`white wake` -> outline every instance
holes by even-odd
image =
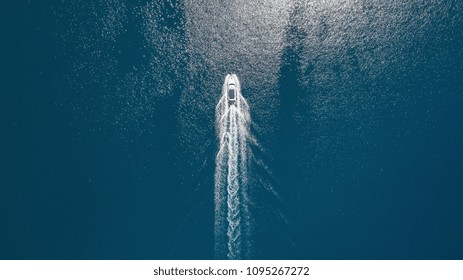
[[[215,252],[217,258],[238,259],[244,258],[247,250],[250,224],[248,206],[248,152],[248,143],[252,139],[249,128],[251,121],[248,104],[242,96],[239,82],[236,75],[227,75],[222,91],[222,96],[216,107],[216,130],[219,141],[219,150],[216,157],[215,182]],[[228,91],[229,87],[228,82],[231,76],[235,81],[236,85],[236,95],[233,101],[229,98]]]

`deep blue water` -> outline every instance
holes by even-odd
[[[457,0],[359,1],[141,1],[101,0],[97,1],[49,1],[45,4],[27,0],[3,5],[1,57],[2,129],[0,161],[0,259],[214,259],[214,159],[218,149],[213,119],[225,74],[236,73],[240,79],[243,96],[249,101],[252,120],[251,129],[260,146],[252,148],[254,162],[251,166],[252,259],[463,259],[463,32],[463,4]]]

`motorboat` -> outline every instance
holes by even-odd
[[[237,88],[235,79],[236,75],[231,75],[228,80],[227,87],[227,98],[229,102],[230,105],[235,103],[236,99],[237,92]]]

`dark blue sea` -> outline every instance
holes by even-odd
[[[22,0],[4,3],[1,10],[0,79],[1,102],[0,175],[0,259],[214,259],[214,176],[218,146],[214,111],[220,98],[225,75],[236,73],[252,119],[249,125],[255,145],[249,147],[249,221],[252,226],[246,259],[463,259],[463,2],[458,0],[426,0],[387,1],[375,0],[308,1],[214,0],[157,0],[31,1]]]

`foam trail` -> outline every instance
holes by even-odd
[[[222,91],[222,96],[216,107],[216,130],[219,141],[219,150],[216,157],[215,182],[215,249],[216,257],[220,259],[242,259],[249,250],[249,236],[250,230],[248,203],[249,199],[248,194],[248,142],[251,138],[249,127],[251,121],[248,104],[241,94],[239,81],[235,75],[227,75]],[[235,98],[231,97],[228,92],[229,85],[235,83]]]

